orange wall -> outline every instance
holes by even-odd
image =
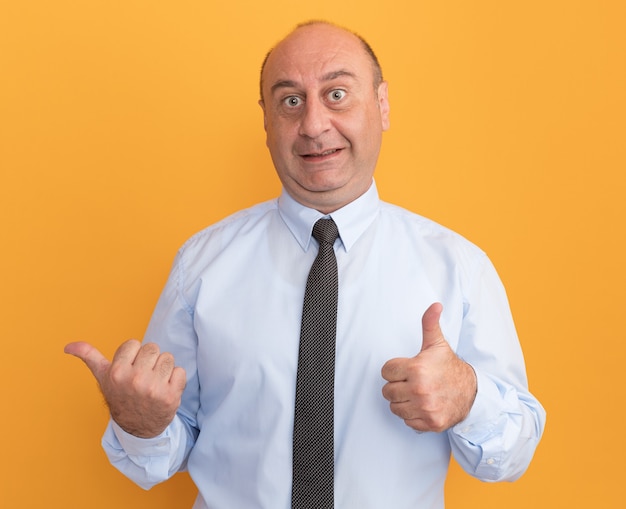
[[[125,338],[141,336],[178,246],[192,233],[235,210],[276,195],[280,189],[264,146],[261,112],[257,105],[257,71],[266,50],[296,22],[310,18],[329,18],[362,32],[377,50],[390,86],[393,125],[385,138],[377,179],[382,197],[433,218],[465,235],[489,252],[507,286],[526,356],[532,388],[548,410],[547,432],[527,475],[515,484],[489,485],[473,480],[453,466],[447,486],[448,509],[623,507],[624,409],[625,226],[626,104],[625,4],[622,0],[434,1],[321,0],[307,4],[284,0],[216,1],[5,0],[0,3],[0,253],[3,363],[0,372],[3,444],[0,506],[8,508],[190,508],[195,489],[184,474],[146,494],[109,466],[98,444],[108,415],[93,380],[82,363],[61,353],[67,341],[89,339],[110,355]]]

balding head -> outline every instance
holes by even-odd
[[[361,36],[355,32],[330,22],[321,20],[311,20],[299,24],[282,40],[266,54],[261,67],[260,78],[260,97],[263,101],[263,91],[264,73],[267,62],[272,53],[281,43],[287,39],[297,31],[301,29],[318,25],[324,25],[342,31],[356,38],[360,43],[365,54],[370,58],[372,66],[372,80],[374,88],[377,89],[380,84],[384,79],[381,66],[375,53],[369,43]]]

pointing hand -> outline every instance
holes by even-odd
[[[175,366],[173,356],[169,353],[160,353],[158,345],[151,343],[141,345],[137,340],[131,340],[122,344],[115,353],[111,362],[93,346],[84,342],[77,342],[66,345],[64,352],[82,359],[96,379],[108,405],[113,419],[127,432],[139,437],[148,438],[159,435],[172,421],[180,404],[182,393],[186,384],[186,376],[183,368]]]

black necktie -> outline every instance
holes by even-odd
[[[334,387],[335,343],[337,316],[338,280],[337,264],[333,245],[339,233],[333,219],[320,219],[314,225],[313,236],[320,244],[319,251],[310,271],[306,286],[303,309],[296,388],[296,396],[293,447],[293,472],[292,509],[333,509],[334,454]]]

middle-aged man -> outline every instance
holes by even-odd
[[[451,452],[466,472],[485,481],[515,480],[526,470],[544,429],[545,411],[528,390],[522,354],[503,287],[486,254],[460,236],[420,216],[379,200],[373,177],[383,133],[389,126],[388,93],[377,59],[365,40],[331,23],[313,22],[298,26],[269,53],[261,74],[262,107],[269,151],[284,189],[279,198],[237,213],[193,236],[181,247],[142,344],[132,340],[120,346],[111,363],[88,343],[71,343],[65,350],[83,359],[98,380],[112,416],[102,442],[113,465],[146,489],[186,468],[200,491],[194,507],[215,509],[313,507],[404,509],[444,507],[443,489]],[[338,282],[338,293],[303,308],[308,275],[319,253],[325,268]],[[319,326],[320,336],[331,330],[331,367],[321,365],[327,353],[306,354],[311,331]],[[299,401],[328,391],[328,370],[331,378],[330,407],[296,410]],[[312,361],[313,386],[301,392],[305,368]],[[316,223],[339,233],[336,240],[321,238]],[[313,315],[336,298],[335,308],[313,319]],[[318,427],[330,426],[330,440],[317,437]],[[317,459],[331,460],[318,470]]]

